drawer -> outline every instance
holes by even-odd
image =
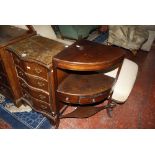
[[[40,77],[41,77],[47,80],[48,70],[48,69],[36,63],[28,62],[23,62],[23,70],[28,73],[32,75],[34,75]]]
[[[43,90],[48,91],[48,82],[47,81],[40,78],[36,77],[26,74],[17,66],[16,65],[17,72],[19,77],[23,78],[27,83],[29,85],[33,87],[38,88]]]
[[[46,103],[33,98],[32,100],[33,104],[33,106],[36,110],[41,111],[48,112],[46,113],[51,113],[51,109],[49,104],[46,104]]]
[[[22,60],[17,56],[13,54],[12,53],[14,61],[14,62],[17,66],[21,66],[19,67],[21,68],[25,71],[24,72],[30,73],[29,74],[44,78],[45,79],[47,80],[48,74],[48,69],[45,67],[41,65],[34,62],[30,62]]]
[[[30,92],[31,96],[39,100],[49,103],[49,95],[43,92],[35,90],[29,89],[29,94]]]
[[[32,97],[45,102],[49,103],[49,95],[48,94],[43,92],[36,89],[33,89],[28,86],[23,80],[19,79],[19,80],[21,84],[22,90],[23,90],[29,93]]]
[[[26,81],[30,86],[44,90],[48,92],[48,83],[44,80],[38,79],[40,78],[35,78],[28,76],[26,76]]]
[[[9,86],[9,83],[7,78],[4,74],[0,73],[0,83],[4,83],[5,85]]]
[[[51,113],[50,106],[50,105],[44,102],[38,100],[32,97],[31,96],[28,92],[23,89],[22,90],[22,91],[24,99],[26,99],[29,104],[35,109],[39,111],[42,111],[47,113]]]

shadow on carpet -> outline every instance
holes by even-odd
[[[32,110],[33,111],[27,112],[20,112],[12,113],[5,108],[6,104],[10,104],[12,103],[10,99],[4,98],[4,101],[0,103],[0,126],[1,130],[3,128],[11,129],[9,128],[16,129],[48,129],[52,128],[52,127],[48,119],[41,114]]]

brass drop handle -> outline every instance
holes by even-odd
[[[67,98],[64,100],[69,101],[69,97],[65,97]]]
[[[94,103],[96,102],[94,97],[92,100],[93,104]]]
[[[36,68],[34,69],[37,74],[39,74],[43,71],[39,68]]]
[[[42,82],[39,81],[37,82],[38,86],[42,87],[46,85]]]

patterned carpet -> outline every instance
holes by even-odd
[[[36,112],[32,110],[29,112],[10,112],[6,107],[11,104],[12,106],[12,102],[8,99],[4,97],[4,96],[0,94],[0,129],[33,129],[48,129],[52,128],[52,127],[48,119],[41,114]]]

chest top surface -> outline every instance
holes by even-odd
[[[86,40],[82,40],[78,41],[72,45],[65,49],[54,57],[54,61],[61,65],[61,67],[64,66],[67,68],[75,69],[74,68],[74,66],[77,66],[82,67],[78,69],[80,70],[86,70],[90,67],[96,66],[96,70],[97,68],[101,68],[107,65],[112,65],[116,63],[124,58],[125,52],[123,49],[116,47],[111,46],[107,46],[97,43]]]
[[[37,61],[44,64],[44,65],[48,65],[47,66],[52,64],[52,60],[53,56],[60,52],[61,51],[65,48],[65,44],[49,39],[38,35],[23,40],[18,42],[18,43],[13,44],[8,46],[7,49],[10,50],[21,58],[21,59],[26,60]]]
[[[28,31],[23,29],[12,26],[6,25],[0,25],[0,48],[5,46],[9,44],[10,42],[11,41],[19,37],[28,33],[29,33]]]

